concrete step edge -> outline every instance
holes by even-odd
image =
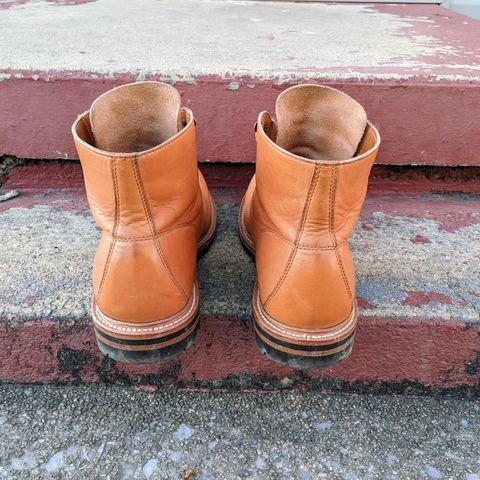
[[[480,234],[480,201],[478,195],[413,193],[370,191],[351,244],[357,264],[357,293],[361,310],[358,336],[352,357],[340,366],[305,376],[275,365],[261,357],[255,348],[250,320],[250,299],[255,274],[254,263],[243,250],[237,236],[236,213],[244,188],[212,189],[219,208],[219,230],[215,242],[198,267],[202,299],[201,310],[202,318],[198,342],[192,351],[177,361],[153,367],[128,367],[108,364],[108,374],[103,375],[106,360],[99,355],[88,318],[91,298],[90,270],[98,238],[83,191],[78,189],[49,188],[44,182],[41,189],[22,190],[19,197],[0,203],[0,255],[3,261],[0,277],[0,380],[33,382],[118,380],[146,382],[153,381],[188,386],[222,385],[233,388],[265,382],[266,388],[293,383],[319,387],[337,384],[345,388],[391,385],[430,389],[477,389],[480,376],[479,341],[480,283],[478,238]],[[13,172],[6,186],[15,186]],[[52,186],[60,179],[51,174]]]

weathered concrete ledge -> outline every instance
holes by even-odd
[[[91,266],[99,234],[91,219],[82,188],[79,184],[68,185],[60,176],[51,175],[50,188],[44,183],[41,189],[27,188],[24,174],[16,176],[13,170],[4,187],[20,189],[21,196],[0,204],[0,259],[0,380],[25,382],[112,381],[191,387],[272,388],[295,386],[323,389],[329,388],[381,390],[385,388],[421,392],[458,390],[479,394],[480,368],[480,200],[477,195],[443,194],[387,195],[378,188],[371,189],[351,244],[357,265],[358,293],[361,315],[357,340],[352,357],[343,364],[326,370],[301,373],[270,363],[256,351],[250,320],[250,297],[255,274],[253,261],[244,251],[237,237],[236,214],[242,191],[238,188],[214,190],[219,209],[219,232],[212,247],[199,263],[198,272],[202,298],[202,318],[197,343],[187,354],[172,362],[151,366],[127,366],[109,361],[98,353],[89,319]],[[80,168],[72,163],[70,169]]]
[[[2,34],[0,41],[0,153],[29,158],[72,158],[76,156],[70,136],[70,126],[78,114],[87,109],[95,97],[112,87],[131,81],[155,79],[173,83],[182,92],[184,104],[192,108],[198,120],[199,156],[202,161],[252,162],[255,156],[252,126],[261,110],[273,110],[277,93],[291,85],[304,82],[325,83],[343,90],[364,104],[371,120],[379,127],[383,141],[378,161],[385,164],[441,165],[479,165],[480,131],[480,22],[434,5],[336,5],[312,3],[266,2],[144,0],[140,9],[135,3],[124,0],[69,1],[51,0],[47,2],[4,2],[0,7]]]

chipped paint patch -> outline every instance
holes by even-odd
[[[365,310],[370,310],[375,308],[375,305],[372,305],[369,301],[364,298],[357,296],[357,302],[360,309]]]
[[[452,300],[449,296],[435,292],[425,292],[407,291],[404,292],[409,296],[404,300],[402,302],[403,305],[418,306],[427,305],[433,302],[437,302],[452,305]]]
[[[463,215],[458,215],[453,214],[447,215],[445,219],[442,221],[441,228],[449,232],[453,232],[460,228],[471,225],[480,224],[480,213],[476,212],[470,212]]]
[[[396,208],[389,204],[387,212],[379,212],[367,221],[374,228],[368,231],[362,228],[363,218],[351,239],[353,254],[357,267],[357,294],[376,308],[363,310],[363,315],[385,317],[458,318],[476,322],[480,321],[480,298],[466,295],[468,291],[480,291],[480,263],[477,259],[480,255],[480,224],[471,224],[458,228],[453,231],[446,231],[440,222],[430,218],[421,218],[390,212]],[[411,200],[416,206],[417,214],[425,212],[424,201],[428,204],[428,198]],[[441,216],[445,207],[439,202],[434,210],[430,209],[431,217]],[[418,231],[431,241],[428,243],[414,243],[410,240],[418,235]],[[407,300],[408,296],[407,292],[419,292],[417,296]],[[367,210],[372,207],[366,204]],[[378,201],[386,206],[384,201]]]
[[[228,90],[235,91],[240,89],[240,83],[238,82],[230,82],[226,87]]]
[[[421,235],[416,235],[415,238],[414,238],[410,240],[414,243],[420,243],[427,244],[432,242],[427,238]]]

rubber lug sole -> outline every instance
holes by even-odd
[[[270,343],[265,342],[265,332],[258,334],[258,325],[255,321],[255,339],[257,347],[264,356],[277,363],[288,366],[295,369],[305,369],[324,368],[333,366],[345,360],[351,354],[355,334],[353,333],[350,337],[344,348],[331,354],[315,355],[306,356],[304,352],[299,351],[298,354],[292,353],[297,346],[293,344],[289,344],[290,353],[276,348],[271,344],[274,344],[276,339],[269,335]],[[282,342],[280,346],[284,347],[287,342]],[[309,351],[310,354],[317,353],[314,351]]]
[[[173,359],[182,354],[192,346],[195,341],[199,323],[197,314],[189,333],[179,341],[166,346],[152,349],[128,350],[113,346],[114,344],[119,342],[120,339],[108,335],[99,329],[95,328],[96,337],[98,346],[101,352],[105,355],[116,361],[137,364],[151,364]],[[123,340],[123,346],[141,348],[142,344],[141,340],[133,341]],[[168,341],[168,336],[157,339],[155,345],[162,345],[158,342]]]

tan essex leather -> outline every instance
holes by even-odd
[[[243,200],[239,218],[240,235],[246,247],[256,255],[257,279],[253,297],[254,323],[257,342],[263,353],[274,360],[299,368],[331,365],[348,356],[352,345],[357,319],[354,267],[347,241],[354,228],[365,197],[369,174],[381,140],[374,126],[368,122],[364,109],[350,97],[332,88],[314,85],[301,85],[284,91],[276,101],[276,123],[267,112],[260,113],[256,127],[257,154],[256,171]]]
[[[215,208],[204,179],[197,166],[195,133],[196,125],[191,110],[181,107],[180,96],[174,87],[158,82],[140,82],[119,87],[100,96],[75,122],[72,128],[75,144],[81,161],[89,203],[95,220],[102,232],[93,267],[93,318],[100,350],[117,359],[142,363],[173,357],[185,349],[193,342],[198,319],[199,294],[195,271],[197,251],[207,246],[214,236],[216,219]]]

